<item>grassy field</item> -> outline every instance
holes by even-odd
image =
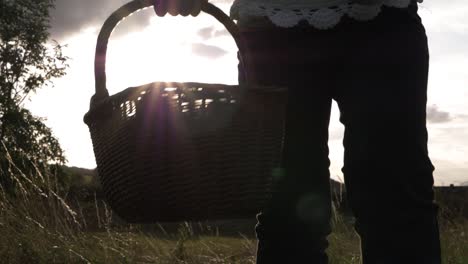
[[[218,226],[207,223],[181,223],[174,226],[154,225],[114,225],[115,217],[102,201],[97,201],[83,205],[77,204],[70,206],[66,198],[49,186],[54,186],[46,179],[35,182],[19,177],[15,179],[22,184],[19,192],[14,195],[8,194],[3,190],[0,191],[0,263],[146,263],[195,264],[226,263],[254,263],[256,243],[253,233],[253,225],[246,225],[238,230],[227,230],[231,233],[227,235],[222,225]],[[441,219],[441,230],[444,264],[468,264],[468,220],[442,208]],[[352,220],[338,213],[333,218],[334,233],[329,237],[330,244],[329,255],[332,263],[359,263],[359,239],[352,228]],[[89,216],[90,212],[94,212],[94,218]],[[82,211],[89,211],[85,215]]]

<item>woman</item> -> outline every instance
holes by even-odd
[[[327,237],[330,233],[331,204],[330,199],[328,145],[328,128],[332,99],[338,103],[340,110],[340,120],[345,126],[344,144],[345,150],[343,170],[349,203],[356,218],[355,227],[361,239],[363,264],[399,264],[403,263],[436,264],[441,263],[437,215],[437,207],[433,201],[433,166],[428,156],[426,118],[427,83],[429,56],[425,30],[417,13],[418,7],[414,0],[236,0],[231,9],[231,16],[238,21],[241,32],[241,40],[247,49],[243,51],[243,63],[240,67],[240,81],[268,85],[280,85],[289,87],[289,102],[282,164],[284,173],[275,185],[275,191],[271,201],[258,217],[256,229],[258,240],[257,264],[288,263],[327,263]],[[155,8],[158,15],[166,15],[168,6],[171,14],[197,15],[200,11],[200,0],[156,0]]]

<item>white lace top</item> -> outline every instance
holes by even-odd
[[[292,27],[298,24],[302,20],[306,20],[311,25],[319,29],[328,29],[336,26],[343,16],[347,15],[352,18],[363,21],[370,20],[376,17],[379,13],[382,6],[387,6],[400,8],[404,8],[408,7],[412,0],[367,0],[373,4],[361,4],[355,3],[351,0],[236,0],[231,8],[231,17],[236,20],[240,26],[262,26],[261,20],[267,18],[275,25],[281,27]],[[416,0],[420,3],[424,0]]]

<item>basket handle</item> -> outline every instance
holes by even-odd
[[[108,41],[112,32],[119,22],[133,13],[145,8],[150,7],[154,5],[154,0],[135,0],[128,3],[118,9],[107,18],[99,33],[96,47],[95,60],[95,94],[92,99],[92,103],[110,96],[106,87],[106,61]],[[201,10],[211,15],[224,25],[235,41],[238,48],[240,49],[239,32],[237,26],[222,10],[205,0],[202,5]]]

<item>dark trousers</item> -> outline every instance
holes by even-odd
[[[300,25],[287,29],[274,27],[260,30],[242,30],[241,39],[246,48],[243,52],[243,61],[240,65],[240,82],[287,86],[289,90],[285,140],[281,172],[275,179],[275,187],[271,201],[259,215],[256,230],[258,241],[257,264],[287,263],[327,263],[326,249],[328,245],[327,236],[331,232],[330,223],[331,211],[328,148],[328,128],[332,99],[339,104],[340,120],[345,127],[344,144],[345,151],[343,171],[349,203],[356,219],[355,228],[361,238],[363,264],[400,264],[404,263],[433,264],[441,263],[437,215],[437,207],[433,200],[433,166],[428,156],[426,120],[427,87],[429,55],[425,30],[417,13],[417,7],[414,3],[409,9],[402,9],[384,7],[381,14],[373,21],[359,22],[346,17],[334,29],[323,31]]]

